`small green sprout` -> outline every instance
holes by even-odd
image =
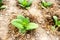
[[[42,0],[41,5],[42,3],[42,7],[43,6],[46,8],[51,6],[53,4],[51,2],[47,2],[44,0]]]
[[[60,20],[58,20],[57,16],[53,16],[54,24],[54,26],[52,26],[52,30],[55,30],[57,28],[55,27],[60,27]]]
[[[31,22],[30,21],[28,17],[25,18],[24,16],[20,15],[18,15],[17,18],[12,20],[11,23],[13,25],[20,30],[19,31],[19,32],[24,34],[25,33],[29,30],[32,30],[37,28],[38,26],[38,24]]]
[[[27,8],[31,6],[29,5],[31,5],[33,0],[18,0],[18,1],[20,4],[19,5],[24,8]]]
[[[0,10],[6,8],[1,5],[3,5],[2,0],[0,0]]]

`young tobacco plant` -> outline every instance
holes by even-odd
[[[27,8],[31,6],[29,5],[31,5],[33,0],[18,0],[20,6],[24,8]]]
[[[42,3],[42,6],[46,8],[51,6],[53,4],[51,2],[47,2],[44,0],[42,0],[41,5]]]
[[[55,27],[60,27],[60,20],[58,20],[57,16],[53,16],[54,24],[54,26],[52,26],[52,30],[55,30],[57,28]]]
[[[0,0],[0,10],[6,8],[1,5],[3,5],[2,0]]]
[[[31,22],[30,21],[28,17],[25,18],[24,16],[20,15],[18,15],[17,18],[12,20],[11,23],[13,25],[17,28],[18,28],[20,33],[24,34],[25,33],[29,30],[32,30],[37,28],[38,26],[38,24]]]

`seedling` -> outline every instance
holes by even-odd
[[[55,27],[60,27],[60,20],[58,20],[57,16],[53,16],[54,24],[55,25],[51,28],[54,30],[57,28]]]
[[[41,5],[42,3],[42,6],[46,8],[51,6],[53,4],[51,2],[47,2],[44,0],[42,0]]]
[[[25,33],[29,30],[32,30],[37,28],[38,26],[38,24],[31,22],[30,21],[28,17],[25,18],[24,16],[20,15],[18,15],[17,18],[12,20],[11,23],[13,25],[20,30],[19,31],[19,32],[24,34]]]
[[[32,0],[18,0],[19,4],[21,7],[26,8],[30,7],[31,3],[32,5]]]
[[[6,8],[1,5],[3,5],[2,0],[0,0],[0,10]]]

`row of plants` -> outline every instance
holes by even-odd
[[[28,9],[31,5],[33,1],[34,0],[18,0],[20,6],[26,9]],[[41,3],[42,6],[46,8],[50,7],[52,4],[51,2],[47,2],[44,0],[42,0]]]
[[[18,15],[15,20],[14,18],[11,22],[12,26],[13,24],[18,30],[19,28],[19,32],[23,34],[25,34],[27,31],[36,29],[37,27],[38,29],[38,24],[31,22],[29,18],[27,17],[22,16],[24,15]],[[53,16],[53,21],[54,25],[52,25],[51,30],[54,31],[55,29],[60,27],[60,19],[59,21],[57,16]]]
[[[18,0],[18,2],[21,7],[26,9],[30,8],[31,4],[32,4],[33,0]],[[51,2],[47,2],[44,0],[42,0],[41,3],[42,6],[46,8],[50,7],[52,4]],[[0,10],[5,8],[3,5],[3,0],[0,0]]]

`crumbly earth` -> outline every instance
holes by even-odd
[[[5,9],[0,11],[0,40],[60,40],[60,32],[54,33],[56,32],[52,32],[49,28],[49,26],[47,29],[47,25],[50,26],[48,23],[50,21],[46,19],[48,19],[52,17],[54,15],[58,15],[56,16],[60,17],[60,0],[47,0],[45,1],[49,1],[53,3],[53,6],[46,9],[46,8],[43,9],[40,5],[41,0],[33,0],[33,2],[31,6],[28,10],[21,8],[18,4],[17,0],[3,0],[4,6],[6,6],[6,8]],[[25,34],[26,35],[22,35],[17,31],[19,30],[10,24],[12,23],[10,23],[12,19],[13,19],[18,15],[23,15],[30,18],[32,22],[36,22],[35,23],[39,24],[39,27],[35,30],[30,31]]]

